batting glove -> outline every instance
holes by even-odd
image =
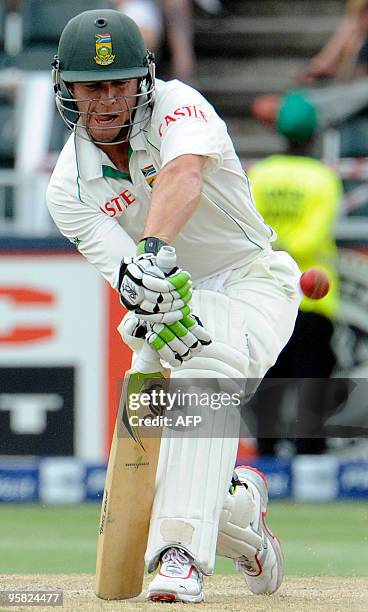
[[[169,274],[165,274],[156,266],[156,255],[146,253],[135,257],[125,257],[121,264],[119,278],[120,302],[129,310],[134,310],[139,317],[149,322],[172,323],[181,319],[189,313],[187,305],[192,298],[190,274],[175,267]]]
[[[133,349],[137,349],[136,339],[146,340],[152,348],[157,351],[161,360],[168,363],[172,367],[178,367],[185,361],[189,360],[196,354],[202,351],[203,347],[209,345],[212,341],[210,335],[204,328],[199,318],[192,314],[185,316],[181,321],[169,325],[158,323],[151,324],[132,314],[125,317],[123,324],[122,334],[124,339]]]
[[[210,344],[212,341],[210,335],[204,328],[199,318],[192,314],[185,316],[182,320],[169,325],[155,324],[151,325],[151,329],[146,335],[146,339],[149,343],[159,354],[161,360],[168,363],[172,366],[176,367],[189,360],[195,355],[202,351],[203,347]]]

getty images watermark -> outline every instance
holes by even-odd
[[[242,392],[213,392],[209,390],[191,391],[186,391],[179,388],[174,391],[167,391],[162,388],[154,387],[139,393],[131,393],[128,400],[129,404],[129,424],[133,427],[141,426],[164,427],[195,427],[202,423],[203,417],[200,413],[187,414],[183,412],[193,409],[210,409],[214,411],[229,407],[240,407],[243,396]],[[142,416],[137,413],[143,409],[151,412]],[[171,414],[162,414],[170,411]]]
[[[120,407],[121,423],[120,436],[132,435],[132,428],[142,428],[142,435],[149,437],[171,435],[173,430],[184,436],[219,437],[234,437],[234,423],[237,418],[240,422],[239,437],[287,439],[310,438],[368,438],[368,379],[336,378],[324,379],[249,379],[147,379],[143,387],[132,389],[138,393],[130,393],[129,401],[122,402]]]
[[[216,437],[233,436],[234,429],[230,415],[235,413],[238,420],[244,395],[244,381],[240,380],[205,378],[207,379],[161,379],[156,377],[144,379],[143,383],[132,388],[128,391],[123,387],[120,401],[118,421],[118,436],[123,437],[127,436],[137,440],[140,436],[147,437],[152,437],[169,435],[173,431],[186,436]]]

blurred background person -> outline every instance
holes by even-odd
[[[306,69],[301,72],[296,78],[301,82],[312,83],[318,79],[350,79],[355,77],[357,73],[357,68],[361,63],[360,50],[367,39],[368,25],[368,0],[346,0],[345,14],[336,30],[323,47],[311,60]]]
[[[200,9],[209,14],[212,15],[216,16],[221,15],[224,9],[223,5],[221,1],[222,0],[194,0],[194,4],[196,4]]]
[[[194,37],[193,12],[192,0],[161,0],[165,22],[167,43],[170,55],[170,76],[190,84],[195,82],[196,78],[197,68],[196,57],[194,47]]]
[[[192,9],[192,0],[113,0],[116,7],[130,17],[137,23],[141,30],[147,47],[157,56],[162,55],[166,43],[170,57],[169,78],[177,78],[182,81],[188,83],[194,82],[196,75],[196,60],[194,48],[194,31]]]
[[[337,29],[324,46],[295,77],[298,88],[279,93],[256,96],[252,105],[252,112],[257,119],[271,126],[277,126],[277,118],[284,105],[288,105],[288,97],[298,95],[302,98],[299,109],[300,115],[295,105],[293,116],[294,123],[298,122],[302,125],[304,118],[303,105],[308,104],[314,107],[319,130],[323,130],[332,126],[338,128],[341,133],[341,156],[352,156],[367,155],[368,147],[362,146],[362,139],[357,132],[363,129],[365,138],[368,131],[367,119],[368,97],[368,82],[366,78],[368,71],[368,0],[347,0],[344,15]]]
[[[118,9],[131,18],[138,24],[144,38],[146,46],[155,54],[159,53],[163,38],[164,32],[164,23],[162,13],[160,0],[112,0]]]
[[[327,384],[314,384],[315,379],[329,379],[336,361],[331,343],[339,302],[339,284],[335,264],[337,249],[334,237],[334,229],[342,195],[342,183],[338,175],[322,162],[312,157],[315,128],[314,116],[306,112],[303,128],[296,132],[293,122],[294,103],[291,97],[278,118],[278,130],[289,139],[286,154],[270,156],[252,166],[248,172],[257,208],[266,221],[273,227],[277,234],[277,241],[274,248],[287,251],[295,258],[302,272],[310,268],[321,268],[327,273],[332,286],[326,297],[317,301],[304,297],[301,303],[293,336],[280,355],[276,363],[267,373],[266,378],[302,379],[298,406],[299,436],[295,441],[297,451],[302,453],[321,452],[325,449],[325,441],[318,434],[326,412],[325,397]],[[281,385],[269,389],[270,396],[265,400],[264,392],[260,397],[256,410],[261,433],[263,423],[279,420],[285,386]],[[273,453],[278,439],[264,439],[260,433],[259,450],[261,454]],[[316,437],[310,439],[305,432],[312,427],[317,433]]]

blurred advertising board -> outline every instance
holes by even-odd
[[[115,328],[124,313],[118,302],[117,296],[95,269],[75,251],[43,250],[0,252],[0,455],[75,456],[86,461],[105,461],[116,406],[117,378],[121,378],[130,360],[129,352],[125,348]]]
[[[102,486],[104,466],[114,425],[121,377],[130,364],[130,355],[115,329],[124,314],[116,295],[96,270],[74,250],[43,248],[0,250],[0,465],[3,457],[27,456],[61,458],[74,457],[90,468],[71,468],[64,465],[77,489],[82,485],[82,493],[75,492],[75,499],[97,499]],[[340,377],[368,377],[368,247],[346,244],[339,248],[339,269],[341,284],[341,309],[334,339]],[[291,463],[268,464],[264,467],[253,448],[252,464],[269,474],[271,495],[280,498],[295,495]],[[29,475],[22,473],[18,482],[17,471],[8,466],[9,472],[0,472],[0,500],[13,495],[38,496],[39,482],[35,480],[34,465]],[[356,473],[352,467],[339,469],[337,496],[366,496],[364,475],[362,466]],[[59,463],[50,463],[48,470],[59,478]],[[335,497],[333,475],[329,496]],[[42,479],[47,489],[51,477]],[[48,494],[57,498],[58,492]]]
[[[0,503],[16,503],[39,502],[46,505],[73,504],[101,501],[106,473],[106,463],[86,463],[75,457],[53,457],[37,459],[25,458],[21,459],[0,457]],[[270,498],[275,500],[290,499],[299,502],[313,502],[322,503],[342,499],[368,500],[368,461],[342,461],[330,456],[317,456],[305,455],[289,460],[277,460],[273,458],[263,458],[252,464],[266,474]]]
[[[251,462],[250,465],[258,469],[267,476],[268,490],[270,498],[279,499],[289,498],[292,494],[292,466],[290,461],[280,459],[273,457],[263,457]],[[243,463],[241,452],[239,452],[238,455],[237,465],[242,465]]]
[[[339,472],[338,476],[339,486],[339,498],[354,498],[359,497],[368,499],[368,462],[363,462],[357,461],[355,462],[344,462],[339,465]]]
[[[39,468],[38,461],[29,459],[23,460],[18,460],[10,458],[7,459],[3,457],[0,460],[0,502],[17,503],[35,502],[40,500],[39,481]]]

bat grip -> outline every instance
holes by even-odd
[[[150,346],[147,342],[145,342],[139,354],[135,363],[135,368],[138,372],[145,373],[152,373],[161,371],[165,369],[162,365],[157,351]],[[165,246],[162,246],[157,256],[157,264],[160,269],[165,272],[168,273],[176,266],[176,255],[175,248],[166,244]]]

